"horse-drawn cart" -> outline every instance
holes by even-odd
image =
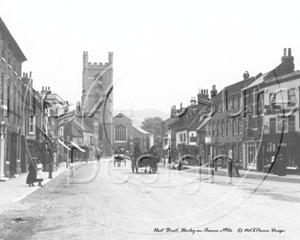
[[[140,156],[132,156],[131,159],[132,164],[131,165],[132,171],[134,174],[135,170],[137,174],[139,172],[139,168],[142,168],[145,173],[157,173],[158,163],[158,159],[154,156],[150,154],[144,154]]]

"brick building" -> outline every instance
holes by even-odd
[[[272,70],[262,75],[254,82],[242,90],[243,95],[245,99],[245,105],[250,107],[251,111],[245,111],[245,118],[248,124],[246,126],[246,132],[243,139],[245,160],[244,167],[261,171],[266,162],[271,160],[271,156],[276,156],[281,153],[286,161],[286,165],[291,169],[296,169],[300,164],[299,156],[300,152],[299,147],[300,137],[299,133],[300,127],[299,105],[300,95],[300,71],[295,71],[294,58],[291,53],[291,49],[284,49],[284,53],[281,59],[281,63]]]
[[[1,18],[0,19],[0,83],[1,102],[0,117],[1,129],[0,152],[0,179],[5,175],[9,177],[21,173],[20,160],[19,162],[21,152],[15,149],[21,149],[20,128],[22,126],[21,107],[23,102],[21,96],[21,81],[22,63],[27,60],[21,49]]]

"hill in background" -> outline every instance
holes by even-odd
[[[159,117],[163,120],[165,120],[170,117],[170,114],[168,114],[159,110],[151,109],[144,109],[140,110],[113,110],[113,116],[115,116],[121,112],[122,113],[131,119],[132,119],[133,123],[133,125],[139,127],[144,120],[145,118],[152,117]]]

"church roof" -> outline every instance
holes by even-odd
[[[112,118],[124,118],[131,121],[132,123],[132,120],[128,117],[122,113],[120,113],[116,115]]]
[[[150,133],[144,130],[139,127],[132,127],[134,128],[138,131],[144,134],[150,134]]]

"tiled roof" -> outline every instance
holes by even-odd
[[[144,134],[148,134],[150,133],[144,130],[139,127],[132,127],[135,129],[140,132]]]

